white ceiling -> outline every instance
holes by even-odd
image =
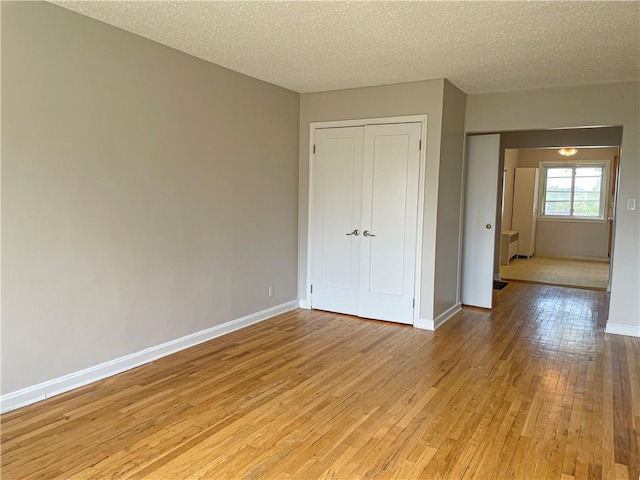
[[[285,2],[261,1],[53,1],[59,5],[236,71],[300,92],[312,92],[440,78],[447,78],[467,93],[474,93],[632,80],[640,79],[640,1],[609,2],[589,1],[550,2],[526,1],[487,2],[481,1],[367,1],[341,2],[307,1]]]

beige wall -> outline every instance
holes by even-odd
[[[608,222],[573,222],[550,220],[538,220],[537,224],[535,254],[542,256],[603,260],[607,259],[608,248],[609,228]]]
[[[519,167],[539,167],[539,162],[544,161],[569,161],[567,162],[586,160],[613,160],[614,156],[618,155],[618,147],[609,147],[607,148],[579,148],[576,154],[570,157],[564,157],[558,153],[557,148],[523,148],[519,150]]]
[[[461,203],[462,193],[465,108],[466,104],[466,94],[445,80],[444,89],[440,162],[439,168],[435,265],[434,298],[434,318],[460,302],[459,289],[460,263],[460,241],[462,207]]]
[[[576,257],[606,259],[608,255],[609,233],[609,221],[584,222],[580,221],[546,220],[542,219],[537,222],[536,243],[536,254],[571,258]],[[564,161],[564,157],[557,153],[557,149],[521,149],[519,167],[539,167],[541,161]],[[592,160],[605,160],[609,162],[609,181],[613,178],[610,170],[614,156],[618,154],[618,148],[580,148],[577,154],[571,157],[569,161]],[[606,203],[610,204],[611,185],[608,186]],[[614,214],[610,210],[609,215]]]
[[[622,125],[623,135],[620,164],[619,203],[615,229],[616,241],[613,259],[612,289],[609,316],[609,323],[640,327],[640,303],[638,294],[640,287],[640,231],[639,210],[631,211],[625,210],[626,198],[640,198],[640,84],[636,82],[619,83],[487,94],[471,95],[467,98],[466,131],[471,132],[487,132],[601,125]]]
[[[307,280],[308,218],[309,154],[309,126],[311,122],[331,121],[422,114],[428,114],[426,156],[427,161],[424,209],[422,280],[421,296],[422,300],[420,315],[427,319],[433,319],[434,305],[434,295],[437,209],[438,193],[438,173],[440,158],[440,140],[442,128],[442,115],[444,80],[428,81],[318,93],[306,94],[301,95],[300,123],[299,178],[300,201],[299,206],[299,296],[304,302],[307,298],[308,289]]]
[[[291,300],[296,299],[299,95],[211,64],[115,28],[46,3],[2,2],[2,391],[6,393],[91,366]],[[275,285],[275,298],[267,298],[267,286]]]

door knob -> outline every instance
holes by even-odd
[[[350,235],[358,236],[360,232],[358,229],[354,229],[353,232],[349,233],[348,233],[345,235],[352,236]]]
[[[363,233],[363,236],[368,237],[374,237],[377,236],[371,233],[367,230],[366,229]]]
[[[492,228],[491,224],[486,224],[486,229],[491,229]]]

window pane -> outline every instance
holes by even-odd
[[[547,192],[552,191],[571,191],[571,177],[558,178],[554,177],[552,178],[547,178],[547,182],[546,187]]]
[[[601,177],[603,168],[601,167],[576,167],[576,177],[588,176]]]
[[[547,175],[546,180],[546,194],[544,208],[544,215],[565,216],[570,216],[571,212],[571,189],[573,172],[571,168],[557,167],[548,167],[546,171]]]
[[[574,198],[574,216],[591,217],[599,217],[601,209],[600,206],[600,198],[603,167],[576,167],[575,189]]]
[[[572,178],[572,168],[552,167],[548,167],[547,170],[547,178],[564,177]]]
[[[600,213],[600,201],[574,201],[574,209],[573,216],[594,217],[599,217]]]
[[[583,191],[596,192],[600,192],[601,181],[601,177],[576,177],[575,182],[575,192]]]
[[[598,191],[594,192],[580,191],[579,192],[577,188],[574,197],[575,201],[586,200],[595,201],[599,202],[600,198],[600,192]]]
[[[551,191],[547,191],[546,199],[549,201],[563,201],[570,202],[571,198],[571,194],[570,191],[564,192]]]
[[[570,201],[545,201],[545,209],[544,214],[549,215],[566,215],[566,216],[570,215]]]

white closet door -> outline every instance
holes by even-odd
[[[416,123],[365,126],[365,135],[363,183],[361,254],[361,271],[358,315],[362,317],[413,324],[413,308],[417,231],[418,188],[421,124]]]
[[[313,182],[312,283],[313,287],[312,302],[313,308],[354,315],[358,315],[358,307],[360,260],[360,233],[348,235],[356,230],[361,231],[362,170],[363,154],[364,127],[320,129],[316,131],[315,142],[316,149],[313,168]]]
[[[500,134],[469,136],[467,142],[464,215],[462,278],[462,304],[487,308],[492,308],[493,278],[494,266],[495,226],[497,203],[500,144]]]

